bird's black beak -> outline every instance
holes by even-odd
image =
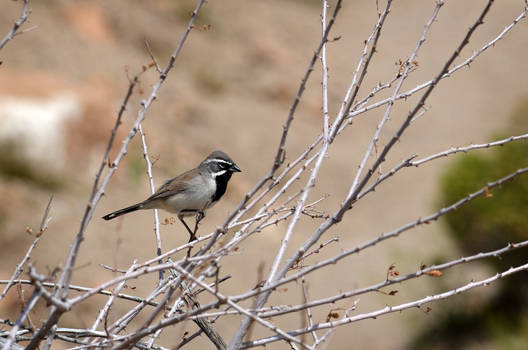
[[[240,168],[235,164],[233,164],[229,169],[229,171],[234,172],[241,172]]]

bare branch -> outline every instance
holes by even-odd
[[[513,274],[528,270],[528,263],[517,267],[513,267],[503,272],[483,280],[472,282],[454,289],[438,294],[426,297],[406,303],[394,306],[388,306],[382,309],[350,317],[344,318],[338,321],[319,323],[313,326],[288,332],[290,336],[297,336],[301,334],[324,329],[331,329],[336,327],[370,318],[374,319],[377,317],[391,313],[398,312],[412,308],[416,308],[435,301],[443,300],[478,287],[486,286],[500,279]],[[245,343],[241,345],[241,349],[258,346],[262,346],[269,343],[282,340],[282,336],[272,336],[258,340]]]
[[[370,36],[365,42],[361,57],[356,68],[353,75],[352,82],[347,91],[339,112],[334,122],[330,131],[330,143],[334,139],[345,118],[349,113],[359,91],[359,89],[367,72],[368,67],[372,58],[376,52],[377,43],[380,37],[384,22],[390,11],[392,0],[388,0],[385,9],[379,18]],[[362,66],[363,67],[359,79],[356,79]],[[369,48],[370,43],[373,45]]]
[[[434,265],[427,267],[420,267],[420,269],[412,273],[389,279],[383,281],[369,286],[342,293],[329,297],[312,301],[307,303],[295,306],[290,306],[277,310],[263,310],[257,313],[261,318],[276,317],[285,314],[299,311],[311,307],[315,307],[328,304],[332,304],[341,299],[346,299],[371,292],[380,292],[382,289],[395,284],[399,284],[408,280],[428,275],[436,271],[441,271],[457,265],[474,262],[480,260],[490,258],[499,258],[503,255],[511,251],[523,248],[528,247],[528,241],[524,241],[517,243],[511,243],[502,248],[484,253],[480,253],[470,256],[460,258],[442,264]],[[299,275],[303,276],[302,270]]]
[[[156,97],[159,90],[166,79],[167,75],[172,68],[192,27],[197,14],[205,0],[200,0],[190,19],[186,29],[177,47],[171,56],[167,65],[160,76],[158,81],[154,86],[148,99],[142,102],[142,107],[139,112],[137,118],[122,145],[118,155],[112,163],[101,185],[98,187],[99,178],[105,165],[108,154],[113,142],[115,132],[120,123],[120,117],[125,108],[127,102],[137,81],[136,79],[131,83],[122,108],[119,114],[107,148],[103,163],[96,177],[91,197],[87,206],[79,229],[71,248],[62,274],[59,281],[60,288],[57,292],[59,293],[61,298],[66,298],[68,294],[68,289],[71,282],[71,277],[81,243],[84,239],[84,233],[93,215],[96,206],[101,198],[110,179],[115,172],[119,163],[125,155],[128,145],[137,132],[140,124],[145,119],[146,114]],[[51,328],[59,319],[63,312],[53,307],[45,323],[35,335],[27,346],[27,350],[34,350],[38,345],[40,341]]]
[[[92,325],[91,330],[95,331],[98,327],[102,320],[105,318],[114,302],[115,298],[125,286],[126,280],[125,280],[118,284],[114,289],[111,296],[108,298],[107,302],[103,308],[100,311],[96,319]],[[132,271],[136,268],[136,261],[134,261],[127,272],[128,273]]]
[[[147,167],[147,176],[148,176],[151,194],[154,194],[156,190],[154,183],[152,172],[152,164],[149,158],[145,135],[143,131],[140,123],[138,128],[139,132],[140,132],[143,152],[143,156],[145,160]],[[156,240],[157,248],[157,252],[158,258],[162,253],[162,245],[160,233],[160,225],[158,213],[158,209],[154,209],[154,229]],[[163,279],[163,271],[159,270],[159,277],[160,283]],[[162,262],[161,257],[158,261],[161,265]]]
[[[342,3],[338,0],[331,16],[328,0],[322,0],[321,31],[316,39],[317,45],[290,106],[269,168],[217,229],[197,240],[162,253],[159,219],[155,211],[156,252],[140,263],[136,261],[127,268],[119,266],[102,266],[115,274],[90,287],[72,285],[77,258],[95,209],[126,154],[133,139],[139,132],[151,193],[155,190],[150,156],[143,124],[190,32],[194,27],[194,21],[205,0],[197,0],[197,4],[183,35],[165,67],[159,65],[147,41],[145,45],[151,60],[131,79],[94,180],[92,190],[75,237],[57,281],[29,269],[30,280],[21,280],[20,276],[41,234],[46,230],[51,200],[44,214],[39,234],[9,280],[0,280],[5,286],[1,300],[15,283],[20,283],[20,290],[31,296],[26,304],[21,292],[23,307],[16,323],[6,321],[0,339],[3,349],[16,348],[16,342],[28,342],[27,349],[34,350],[45,338],[44,350],[54,348],[56,340],[67,341],[72,349],[167,349],[163,335],[167,336],[171,326],[177,325],[177,332],[171,334],[170,347],[179,348],[205,334],[217,349],[237,349],[281,341],[289,348],[314,350],[323,347],[340,326],[440,300],[528,269],[526,264],[481,281],[467,284],[430,297],[420,296],[406,303],[359,314],[355,310],[359,300],[352,297],[369,293],[397,294],[392,285],[415,279],[425,282],[424,276],[441,276],[444,269],[486,258],[497,257],[515,249],[528,247],[528,241],[510,244],[503,248],[460,258],[429,267],[424,265],[403,275],[392,270],[377,283],[362,283],[356,288],[322,288],[326,295],[311,294],[312,281],[309,274],[345,264],[345,259],[424,224],[432,222],[517,176],[528,172],[528,168],[522,168],[437,211],[392,230],[372,237],[356,246],[350,246],[338,237],[325,237],[361,199],[409,168],[458,153],[499,146],[515,141],[528,139],[528,133],[497,141],[452,148],[418,159],[416,155],[394,161],[389,159],[389,154],[411,125],[428,111],[425,104],[439,82],[470,63],[509,32],[528,12],[528,4],[525,0],[522,12],[511,24],[459,65],[453,64],[486,15],[494,1],[489,0],[454,52],[445,60],[433,78],[405,92],[403,84],[418,67],[417,56],[445,1],[436,0],[413,47],[409,48],[409,58],[399,62],[397,71],[371,86],[365,87],[367,71],[371,68],[382,33],[393,3],[388,0],[378,10],[370,34],[362,45],[357,62],[350,66],[351,76],[342,91],[331,91],[329,81],[330,43],[341,38],[328,39]],[[229,278],[220,278],[225,268],[221,260],[228,257],[244,259],[243,243],[262,238],[259,233],[278,223],[281,237],[274,255],[268,256],[269,272],[259,269],[256,287],[235,293],[232,286],[218,285]],[[357,115],[385,105],[370,139],[364,144],[356,169],[345,161],[339,174],[326,174],[327,158],[341,143],[336,138],[346,139],[345,128],[350,128]],[[294,119],[310,77],[320,58],[321,65],[321,94],[320,131],[292,156],[291,151],[300,145],[296,142],[291,148],[289,139],[294,131]],[[153,67],[158,73],[150,92],[140,104],[129,129],[112,161],[110,155],[122,118],[141,74]],[[75,307],[95,301],[102,296],[105,300],[93,308],[88,325],[77,328],[58,327],[61,317]],[[408,113],[402,116],[385,145],[379,144],[395,111],[393,106],[409,96],[414,98]],[[326,194],[336,192],[323,187],[327,176],[349,176],[348,187],[340,199]],[[294,283],[302,295],[302,301],[285,300],[279,305],[269,305],[272,296]],[[230,319],[240,322],[228,347],[224,339],[229,340],[214,328],[216,321]],[[45,299],[47,314],[38,326],[33,325],[29,313],[39,299]],[[120,293],[131,280],[142,286],[137,296]],[[251,324],[268,332],[262,339],[251,340]],[[301,317],[300,329],[293,329],[286,317]],[[382,174],[381,165],[390,160],[393,167]],[[115,308],[118,298],[132,303],[119,303],[127,308]],[[333,106],[329,105],[334,96],[344,96]],[[316,311],[324,311],[327,317],[318,320]],[[193,333],[189,329],[193,322],[201,329]],[[336,301],[346,305],[342,307],[331,306]],[[33,286],[29,294],[23,284]],[[298,245],[295,235],[304,236]],[[159,281],[146,290],[154,278]],[[381,95],[390,96],[373,103]],[[332,109],[338,113],[330,121]],[[199,250],[190,256],[190,248]],[[289,331],[283,327],[290,324]]]
[[[24,0],[24,4],[22,10],[22,12],[20,16],[13,26],[9,33],[6,35],[0,43],[0,50],[11,40],[18,34],[17,32],[20,28],[26,21],[31,11],[29,8],[30,0]]]
[[[23,267],[28,261],[33,250],[44,233],[47,229],[50,218],[49,217],[49,213],[51,206],[52,201],[54,196],[50,196],[50,198],[44,212],[40,227],[35,239],[28,249],[24,257],[21,262],[17,265],[13,274],[10,280],[7,284],[0,296],[0,301],[4,298],[7,293],[12,285],[14,284],[16,279],[20,276],[23,271]]]
[[[283,128],[283,131],[272,169],[270,174],[273,174],[277,170],[284,161],[285,155],[285,144],[289,129],[294,117],[295,112],[299,102],[305,89],[305,86],[310,76],[317,58],[323,47],[326,44],[329,33],[333,25],[341,7],[342,0],[338,0],[333,13],[325,29],[320,43],[314,53],[304,76],[302,80],[293,103],[290,108],[287,120]]]
[[[29,300],[26,304],[22,312],[14,325],[11,329],[9,335],[5,341],[2,346],[2,350],[7,350],[11,349],[16,334],[29,314],[36,304],[39,299],[41,295],[41,290],[35,290]]]
[[[487,148],[498,146],[502,146],[508,143],[519,140],[524,140],[528,139],[528,134],[522,134],[524,135],[514,136],[508,137],[508,138],[496,141],[482,144],[474,144],[463,147],[454,147],[444,151],[425,157],[415,161],[410,162],[408,166],[418,166],[422,164],[442,157],[446,157],[453,154],[463,152],[465,153],[472,150]]]
[[[321,49],[321,53],[322,77],[322,101],[323,123],[323,134],[324,142],[328,143],[329,135],[329,122],[328,99],[328,71],[326,53],[326,40],[324,37],[326,29],[327,22],[327,11],[328,5],[327,0],[323,0],[322,6],[321,21],[322,27],[323,45]]]
[[[415,59],[422,45],[425,41],[426,37],[440,10],[444,3],[442,0],[436,2],[436,6],[431,17],[424,27],[424,30],[409,58],[403,65],[403,70],[391,97],[391,102],[389,102],[384,114],[377,127],[374,135],[367,148],[357,171],[345,202],[349,201],[351,202],[350,198],[354,197],[358,193],[359,181],[363,171],[372,152],[379,139],[382,130],[390,115],[394,101],[401,88],[403,83],[407,77]],[[372,167],[369,172],[364,178],[361,185],[365,185],[372,173],[378,168],[379,164],[374,163],[377,165]],[[387,153],[390,148],[386,146],[383,152]],[[381,156],[377,159],[382,161],[385,160]],[[347,203],[344,207],[348,207],[351,205]],[[414,116],[418,110],[412,115]]]
[[[275,283],[263,288],[262,292],[272,290],[285,283],[296,280],[303,275],[316,270],[324,266],[332,265],[341,259],[352,254],[356,254],[385,240],[396,237],[405,231],[409,230],[423,224],[429,223],[467,203],[477,197],[485,194],[490,189],[499,186],[521,174],[528,172],[528,167],[527,167],[510,174],[494,182],[490,183],[486,186],[451,205],[423,218],[419,219],[390,232],[381,235],[374,239],[364,243],[352,249],[348,249],[333,257],[320,262],[304,269],[295,274],[290,275],[279,280]],[[255,295],[254,290],[247,293],[232,297],[232,300],[239,301]]]
[[[512,23],[508,26],[492,40],[488,42],[482,47],[474,52],[471,56],[461,63],[450,69],[442,75],[441,79],[449,77],[455,72],[462,68],[470,65],[477,57],[496,44],[499,40],[503,39],[522,19],[526,18],[528,11],[528,5],[526,5],[518,17],[514,19]],[[416,87],[398,95],[395,100],[405,99],[423,89],[430,87],[435,82],[435,78],[421,84]],[[351,112],[348,117],[352,118],[357,115],[362,114],[373,109],[377,108],[390,102],[392,98],[387,98],[366,107]]]

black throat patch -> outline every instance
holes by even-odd
[[[227,186],[228,182],[231,177],[232,173],[230,171],[226,171],[224,174],[220,175],[215,178],[216,184],[216,191],[215,193],[212,201],[215,202],[219,200],[224,194],[226,191]]]

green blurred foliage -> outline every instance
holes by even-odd
[[[462,303],[437,315],[438,319],[417,335],[407,349],[463,349],[467,348],[510,349],[528,349],[528,278],[526,273],[520,273],[501,280],[493,286],[497,289],[489,299],[477,306],[470,301],[471,292],[457,298],[467,298],[467,303]],[[528,175],[523,174],[497,188],[490,190],[488,195],[479,197],[445,216],[449,232],[455,240],[465,256],[498,249],[510,244],[528,239]],[[447,169],[440,181],[440,193],[439,206],[444,207],[450,205],[492,182],[528,165],[528,141],[517,141],[485,152],[479,151],[462,156]],[[497,272],[506,270],[510,267],[528,263],[528,249],[522,249],[505,254],[499,259],[487,259],[482,261]],[[517,135],[528,132],[528,99],[515,108],[507,135]],[[509,136],[502,135],[494,139],[501,139]]]
[[[20,152],[16,142],[10,141],[4,141],[0,146],[2,150],[0,153],[0,175],[7,179],[17,179],[38,187],[48,190],[54,191],[59,190],[63,183],[55,176],[45,169],[36,165],[31,161],[29,160]]]
[[[509,242],[515,242],[528,239],[528,176],[521,175],[510,182],[489,191],[491,196],[481,196],[446,216],[446,220],[451,233],[463,251],[469,254],[492,250],[503,246]],[[518,141],[493,150],[485,156],[475,153],[464,156],[449,169],[443,177],[441,181],[442,206],[451,204],[484,186],[486,183],[494,181],[522,167],[528,166],[528,142]],[[504,266],[505,262],[514,263],[518,259],[511,260],[506,257],[502,260],[492,260],[486,262]]]

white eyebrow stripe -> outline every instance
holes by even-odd
[[[214,158],[213,159],[209,159],[203,162],[203,164],[207,164],[213,162],[222,163],[232,165],[232,162],[227,161],[222,159]]]
[[[211,174],[213,178],[215,178],[224,174],[228,171],[226,170],[221,170],[221,171],[214,173]]]

